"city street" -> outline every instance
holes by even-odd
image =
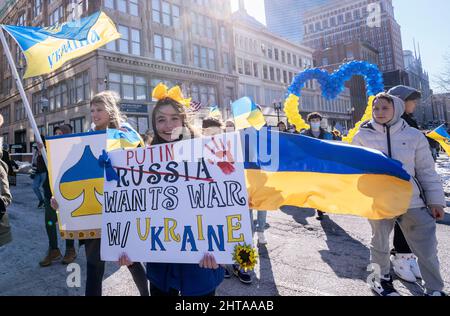
[[[242,285],[236,277],[224,281],[218,290],[218,295],[229,296],[271,296],[336,295],[351,296],[358,295],[369,296],[373,295],[365,283],[369,272],[365,272],[369,261],[370,226],[365,219],[353,217],[333,215],[327,216],[323,222],[318,222],[313,211],[287,207],[280,211],[269,213],[268,218],[269,227],[266,232],[268,242],[267,247],[259,247],[260,261],[257,267],[252,285]],[[81,267],[83,280],[80,288],[67,288],[66,279],[69,274],[61,263],[55,263],[47,268],[41,268],[38,263],[44,256],[48,245],[44,225],[44,210],[36,208],[37,201],[31,187],[31,179],[25,175],[18,175],[18,187],[12,187],[14,202],[8,209],[13,231],[13,242],[0,251],[0,295],[37,295],[42,296],[55,295],[84,296],[85,274],[85,255],[82,247],[76,261]],[[103,288],[103,295],[114,296],[139,295],[127,268],[119,269],[117,263],[108,263]],[[450,291],[450,215],[447,213],[446,219],[438,224],[439,256],[441,263],[441,271],[446,283],[446,292]],[[447,196],[450,196],[450,161],[447,156],[438,161],[438,170],[444,179]],[[402,295],[421,295],[420,285],[402,282],[397,279],[394,283]],[[60,241],[60,249],[64,252],[64,243]]]

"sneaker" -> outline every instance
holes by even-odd
[[[393,269],[396,275],[401,279],[407,282],[415,283],[417,280],[415,275],[411,269],[411,265],[409,260],[411,256],[411,254],[398,254],[394,256],[390,256],[393,267]]]
[[[44,201],[40,201],[37,207],[38,208],[40,209],[44,207]]]
[[[417,257],[413,254],[412,253],[410,257],[408,260],[409,264],[410,262],[410,267],[412,272],[415,276],[418,279],[422,279],[422,277],[420,269],[417,261]]]
[[[60,260],[62,256],[60,250],[58,249],[52,249],[50,250],[49,250],[46,256],[43,260],[39,262],[39,265],[42,267],[47,267],[51,265],[52,263],[52,262]]]
[[[76,248],[67,248],[66,251],[65,255],[62,261],[63,264],[66,265],[70,264],[70,263],[74,262],[77,256],[75,249]]]
[[[393,285],[393,282],[392,277],[388,276],[390,278],[388,279],[381,278],[379,282],[375,280],[374,279],[371,285],[371,289],[376,293],[381,296],[400,296],[400,295],[395,289]]]
[[[258,237],[258,244],[261,245],[265,245],[267,244],[267,240],[266,240],[264,232],[259,232],[257,233]]]
[[[252,278],[250,274],[249,273],[239,269],[237,265],[233,265],[233,269],[234,275],[238,277],[241,282],[245,284],[251,284],[252,282]]]
[[[428,294],[425,294],[425,296],[441,296],[445,297],[449,296],[444,292],[440,291],[435,291],[430,294],[426,293]]]

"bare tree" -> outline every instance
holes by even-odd
[[[438,87],[445,93],[450,93],[450,52],[448,52],[444,57],[444,68],[440,75],[435,76],[435,81]]]

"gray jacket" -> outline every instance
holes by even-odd
[[[375,149],[387,154],[391,151],[391,157],[403,163],[403,167],[413,178],[411,181],[414,187],[414,193],[409,208],[419,208],[425,206],[425,201],[430,205],[438,205],[445,206],[445,198],[441,179],[435,169],[435,164],[429,148],[428,142],[423,134],[419,131],[409,126],[400,116],[404,111],[404,102],[397,97],[393,97],[395,111],[393,120],[384,126],[377,123],[372,119],[369,123],[363,124],[353,140],[354,145]],[[389,150],[388,141],[388,135],[390,138],[391,147]]]

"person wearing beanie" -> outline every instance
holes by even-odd
[[[391,158],[401,162],[404,168],[411,177],[410,181],[413,187],[413,193],[409,208],[406,213],[397,218],[380,220],[369,220],[372,230],[372,237],[370,250],[372,266],[375,272],[369,282],[372,290],[381,296],[399,296],[393,285],[393,280],[390,274],[389,237],[397,221],[409,245],[418,258],[418,263],[422,272],[425,291],[425,295],[436,296],[445,296],[444,289],[444,283],[441,275],[437,249],[436,222],[444,218],[445,198],[441,180],[435,169],[435,165],[429,150],[428,142],[421,132],[409,126],[401,117],[405,111],[405,104],[400,98],[384,93],[379,93],[373,101],[373,116],[371,120],[363,124],[353,140],[353,144],[383,152]]]
[[[416,282],[416,279],[421,279],[421,273],[418,265],[416,256],[412,252],[398,223],[396,223],[394,229],[394,236],[393,243],[394,247],[391,251],[391,261],[393,265],[393,270],[399,278],[408,282]],[[413,115],[416,109],[418,100],[421,98],[421,93],[417,90],[411,87],[400,85],[395,87],[394,87],[388,91],[389,94],[397,97],[405,103],[405,111],[402,117],[409,126],[418,130],[419,128],[418,124]]]

